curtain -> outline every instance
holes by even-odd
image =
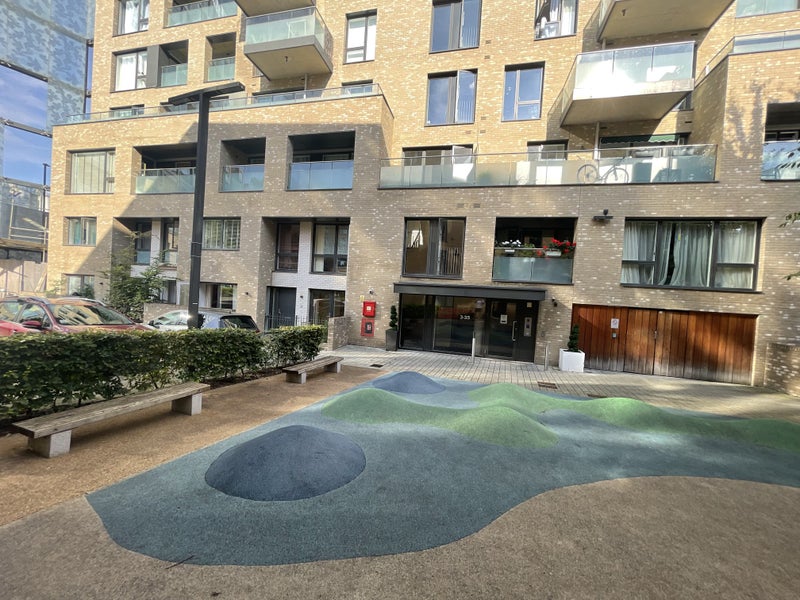
[[[712,222],[677,222],[673,224],[674,232],[672,255],[674,266],[670,279],[667,283],[672,286],[689,287],[709,287],[711,248],[713,226]]]
[[[135,53],[131,54],[117,55],[115,91],[135,89],[136,85],[137,69],[136,71],[137,61],[137,55]]]
[[[657,225],[655,222],[638,222],[634,221],[626,223],[624,232],[623,261],[633,261],[652,262],[655,257],[655,245]],[[622,270],[622,283],[637,284],[653,284],[653,264],[624,264]]]
[[[721,222],[719,231],[717,267],[714,285],[719,288],[752,289],[753,265],[755,261],[755,250],[757,226],[755,222]]]
[[[469,71],[459,71],[457,75],[456,104],[456,108],[455,123],[470,123],[474,122],[475,103],[475,95],[476,73]]]

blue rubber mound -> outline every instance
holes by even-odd
[[[380,389],[397,393],[428,394],[435,394],[446,390],[445,386],[417,372],[403,371],[378,380],[373,383],[373,387]]]
[[[225,494],[251,500],[268,501],[288,501],[315,497],[341,487],[356,478],[364,470],[366,459],[363,450],[349,438],[343,435],[304,425],[292,425],[271,432],[229,449],[218,457],[206,471],[205,480],[211,486]]]

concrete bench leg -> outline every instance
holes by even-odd
[[[55,433],[49,436],[38,438],[28,438],[28,445],[29,449],[42,456],[49,458],[69,453],[71,440],[71,430],[61,432]]]
[[[178,399],[172,401],[172,411],[190,415],[195,415],[200,413],[202,409],[202,393],[198,393],[187,397]]]
[[[328,372],[336,373],[340,373],[341,371],[341,362],[336,362],[326,366],[325,369]]]
[[[306,372],[296,373],[286,372],[286,380],[287,382],[303,384],[306,383]]]

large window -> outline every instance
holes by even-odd
[[[277,229],[276,270],[296,272],[298,268],[299,240],[299,223],[278,223]]]
[[[241,221],[238,217],[229,219],[204,219],[203,224],[203,249],[212,250],[238,250],[240,246],[241,228]]]
[[[67,229],[65,244],[70,245],[77,245],[92,246],[96,245],[96,218],[92,217],[69,217],[66,219]]]
[[[146,87],[147,71],[147,50],[139,51],[116,55],[116,68],[115,91],[121,91],[137,89]]]
[[[347,63],[360,62],[374,60],[375,56],[376,34],[377,15],[374,11],[367,14],[363,14],[349,16],[347,22],[347,44],[345,62]]]
[[[628,220],[625,225],[622,272],[622,284],[650,286],[752,290],[755,284],[757,245],[760,224],[756,221],[720,221],[702,220],[646,221]]]
[[[309,295],[310,299],[309,304],[309,319],[312,323],[319,324],[327,324],[328,318],[342,316],[344,315],[345,291],[323,290],[319,290],[309,289]]]
[[[453,73],[429,77],[426,125],[436,125],[466,123],[474,123],[476,83],[477,71],[464,70]]]
[[[504,92],[503,121],[540,119],[541,114],[541,105],[543,70],[542,66],[525,66],[521,67],[510,67],[506,69],[505,77]]]
[[[439,219],[406,219],[404,263],[403,264],[404,275],[455,278],[462,276],[465,223],[464,219],[437,218]]]
[[[312,272],[319,273],[336,273],[345,274],[347,270],[348,242],[349,225],[345,224],[316,224],[315,229],[312,268]]]
[[[137,32],[147,30],[149,21],[149,0],[119,0],[119,5],[118,34],[124,34]]]
[[[431,40],[431,52],[437,52],[465,48],[478,47],[481,10],[481,0],[434,0],[433,9]]]
[[[93,298],[95,293],[94,286],[95,279],[93,275],[65,275],[65,294],[69,296],[76,296]]]
[[[575,34],[576,11],[577,0],[537,0],[537,4],[535,26],[535,38],[539,39],[557,37]]]
[[[100,150],[102,151],[76,152],[71,154],[70,194],[114,193],[114,178],[115,152],[111,150]]]
[[[800,9],[800,0],[737,0],[736,17],[742,17],[775,13],[796,10]]]

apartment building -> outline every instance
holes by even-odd
[[[264,327],[342,316],[348,343],[382,347],[392,305],[399,309],[399,347],[554,364],[574,322],[580,324],[580,342],[590,368],[763,385],[777,367],[788,379],[800,378],[800,287],[784,277],[798,268],[800,228],[778,227],[800,205],[800,2],[796,0],[530,0],[512,3],[489,0],[390,2],[383,0],[97,0],[94,38],[93,112],[72,117],[54,133],[49,278],[70,288],[91,284],[100,298],[112,257],[134,242],[136,269],[156,263],[169,282],[164,301],[184,305],[187,300],[195,186],[204,185],[200,305],[250,312]],[[205,181],[197,181],[198,105],[170,102],[179,95],[233,81],[245,90],[211,99]]]

